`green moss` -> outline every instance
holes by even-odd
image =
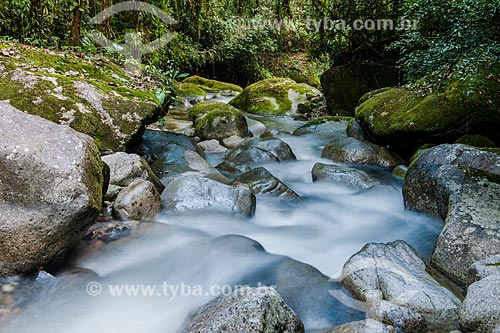
[[[476,147],[492,147],[492,148],[496,147],[495,143],[491,140],[481,135],[465,135],[456,140],[455,143],[462,144],[464,144]]]
[[[182,83],[190,83],[198,86],[207,92],[211,92],[232,91],[241,92],[243,89],[237,85],[208,79],[200,77],[195,75],[187,78]]]
[[[253,84],[245,88],[242,93],[232,100],[230,104],[242,110],[256,114],[274,114],[278,115],[287,113],[291,111],[293,105],[289,95],[289,91],[294,91],[298,93],[298,103],[307,101],[306,95],[317,95],[318,93],[315,89],[303,83],[299,84],[292,80],[281,78],[270,78]]]
[[[201,102],[189,109],[188,113],[190,117],[196,118],[201,117],[206,114],[214,111],[218,111],[230,113],[239,113],[239,110],[225,103],[219,102]]]
[[[201,96],[206,99],[206,92],[198,85],[191,83],[187,83],[183,82],[181,83],[177,83],[175,87],[175,91],[178,96],[186,97],[189,96]]]
[[[359,105],[365,102],[374,96],[379,94],[390,90],[394,88],[391,87],[384,87],[367,93],[360,98],[358,103]]]

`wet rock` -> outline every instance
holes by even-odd
[[[231,186],[206,178],[200,176],[190,175],[173,179],[167,185],[162,197],[166,210],[182,212],[204,210],[210,210],[250,217],[254,215],[255,211],[256,201],[254,194],[245,189]]]
[[[401,163],[400,159],[384,148],[368,142],[358,140],[354,138],[350,137],[337,136],[325,147],[322,153],[322,157],[341,163],[364,165],[371,165],[394,168]]]
[[[160,195],[153,184],[147,180],[137,179],[118,194],[113,206],[113,211],[117,218],[122,219],[140,220],[145,219],[152,218],[160,212],[162,207],[162,203]]]
[[[231,149],[233,149],[240,145],[244,140],[242,137],[238,136],[230,136],[232,137],[224,138],[222,141],[223,145],[228,148]]]
[[[426,331],[426,323],[424,317],[420,314],[408,308],[400,306],[390,302],[384,301],[376,301],[370,309],[368,313],[370,318],[402,330],[407,333],[418,333]]]
[[[404,165],[398,165],[397,167],[393,169],[392,174],[393,176],[401,178],[404,178],[408,170],[408,167]]]
[[[199,142],[198,145],[203,151],[213,153],[225,153],[229,150],[225,147],[220,145],[219,141],[218,141],[214,139],[210,140]]]
[[[359,140],[364,141],[369,141],[367,136],[362,128],[359,124],[354,118],[353,120],[349,121],[346,129],[346,133],[348,137],[352,137]]]
[[[236,290],[228,296],[222,296],[214,300],[201,308],[194,316],[192,320],[182,332],[187,333],[210,332],[237,332],[260,333],[270,332],[299,333],[304,332],[304,327],[300,319],[288,306],[273,288],[265,287],[254,288],[244,287]]]
[[[344,266],[341,279],[343,285],[352,292],[355,297],[363,301],[372,302],[384,300],[412,310],[423,315],[430,329],[452,329],[457,327],[458,311],[461,303],[459,299],[443,287],[426,272],[426,266],[424,262],[418,255],[415,250],[403,241],[396,241],[388,244],[377,244],[373,243],[366,245],[363,249],[348,260]]]
[[[255,83],[245,88],[241,94],[240,94],[229,103],[239,109],[250,113],[268,115],[272,115],[293,114],[297,113],[300,104],[309,105],[310,103],[308,96],[321,96],[321,92],[315,88],[303,83],[299,84],[290,79],[284,78],[269,78]]]
[[[491,275],[469,286],[466,297],[464,300],[463,305],[460,311],[460,322],[461,326],[465,331],[470,332],[486,333],[494,331],[500,317],[500,275]]]
[[[247,118],[247,122],[249,127],[249,131],[252,133],[253,137],[261,137],[267,130],[266,126],[262,123],[256,120],[249,118]]]
[[[403,193],[406,207],[411,210],[438,215],[436,188],[436,173],[440,166],[447,165],[462,165],[494,174],[500,175],[500,155],[493,151],[483,150],[459,144],[450,145],[446,144],[426,149],[421,156],[412,163],[405,178],[403,189]]]
[[[58,265],[94,222],[101,208],[103,183],[104,185],[103,166],[98,149],[91,138],[66,126],[58,125],[38,117],[29,115],[14,108],[6,101],[1,101],[0,106],[0,210],[0,258],[0,276],[34,273],[41,267],[53,267]]]
[[[448,277],[462,284],[467,284],[469,267],[475,262],[500,253],[500,176],[487,173],[475,169],[454,165],[441,166],[436,172],[435,191],[439,215],[446,221],[438,239],[433,253],[431,263]]]
[[[195,130],[195,135],[199,137],[203,140],[208,140],[212,139],[221,140],[228,137],[235,136],[245,137],[248,133],[248,126],[245,117],[241,111],[227,104],[220,102],[202,102],[193,107],[189,110],[189,114],[193,119]]]
[[[495,255],[479,261],[471,265],[469,269],[469,282],[472,283],[478,281],[491,275],[500,275],[500,255]]]
[[[309,134],[316,133],[323,135],[333,136],[334,135],[345,135],[347,126],[349,122],[354,119],[350,117],[346,117],[329,116],[325,117],[321,117],[311,121],[295,130],[292,134],[298,136]]]
[[[158,192],[162,193],[164,186],[155,174],[151,169],[147,162],[138,155],[120,152],[111,155],[103,156],[102,159],[110,168],[110,185],[117,186],[124,188],[131,184],[134,180],[138,178],[150,181],[154,184]],[[112,197],[114,193],[109,193],[110,190],[115,192],[117,188],[111,188],[106,195],[106,197]]]
[[[245,184],[249,186],[251,192],[257,195],[265,195],[282,197],[291,198],[299,198],[299,196],[285,184],[277,178],[271,174],[268,170],[262,167],[260,167],[252,170],[239,176],[234,180],[233,184]]]
[[[314,182],[319,181],[326,181],[339,183],[347,185],[356,189],[366,189],[380,184],[379,182],[371,178],[368,174],[363,171],[352,168],[336,165],[330,165],[319,163],[314,165],[312,172],[312,177]]]
[[[391,327],[379,322],[372,319],[367,319],[360,321],[352,322],[342,325],[330,330],[324,331],[322,333],[395,333],[395,330]]]

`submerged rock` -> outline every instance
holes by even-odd
[[[212,139],[221,140],[228,137],[235,136],[239,136],[244,137],[248,135],[248,126],[245,117],[241,111],[227,104],[220,102],[202,102],[193,107],[189,110],[189,114],[193,119],[195,130],[195,134],[203,140],[208,140]]]
[[[310,104],[308,96],[321,96],[321,92],[315,88],[303,83],[299,84],[290,79],[282,78],[270,78],[253,84],[245,88],[242,93],[235,98],[230,103],[231,105],[246,112],[257,114],[279,115],[286,114],[293,114],[297,113],[300,104],[306,105]]]
[[[293,135],[299,136],[308,134],[317,133],[330,136],[337,135],[345,135],[348,124],[354,118],[348,117],[344,117],[328,116],[326,117],[321,117],[311,121],[304,125],[296,129],[293,133]]]
[[[252,170],[237,177],[233,182],[233,184],[245,184],[249,186],[251,192],[257,195],[265,195],[282,197],[291,198],[299,198],[299,196],[285,184],[277,178],[271,174],[268,170],[262,167],[260,167]]]
[[[351,322],[345,324],[337,327],[333,329],[324,331],[321,333],[395,333],[395,330],[393,328],[373,319],[366,319],[366,320]]]
[[[131,184],[135,180],[139,178],[145,180],[147,180],[154,184],[159,193],[163,192],[164,186],[152,170],[146,161],[136,154],[129,154],[121,152],[110,155],[103,156],[102,159],[110,168],[110,185],[116,186],[124,188]],[[108,191],[112,191],[117,189],[111,187]]]
[[[255,214],[256,200],[254,194],[245,189],[231,186],[218,182],[214,180],[195,175],[177,177],[168,182],[162,196],[163,201],[167,210],[181,212],[205,210],[210,210],[250,217]]]
[[[352,168],[336,165],[329,165],[321,163],[316,163],[312,170],[312,174],[313,182],[320,181],[326,181],[340,183],[358,189],[366,189],[380,184],[379,182],[371,178],[366,172]]]
[[[469,286],[466,297],[464,300],[463,305],[460,311],[460,322],[461,326],[465,331],[469,332],[488,333],[493,331],[498,323],[500,316],[500,275],[496,274],[487,277]]]
[[[358,140],[351,137],[337,136],[325,147],[322,153],[322,157],[338,162],[347,164],[370,165],[385,167],[395,167],[401,163],[400,159],[384,148],[368,142]]]
[[[113,211],[117,218],[122,219],[139,220],[151,218],[161,212],[162,204],[160,194],[152,183],[146,180],[138,178],[118,194],[113,206]]]
[[[436,280],[426,272],[426,266],[424,262],[418,255],[415,250],[403,241],[397,241],[392,243],[382,244],[368,244],[363,249],[348,260],[344,266],[341,278],[342,284],[353,293],[356,298],[369,303],[384,300],[412,310],[423,315],[430,329],[452,329],[457,327],[458,312],[461,301],[448,290],[440,285]]]
[[[59,125],[38,117],[29,115],[12,107],[9,102],[3,101],[0,105],[0,209],[0,258],[0,276],[33,273],[41,267],[47,268],[57,266],[66,255],[95,221],[101,208],[103,183],[104,185],[103,166],[98,149],[91,138],[68,127]]]
[[[277,332],[286,333],[300,333],[304,332],[304,327],[299,317],[294,313],[273,288],[265,287],[254,288],[244,287],[236,290],[228,296],[222,296],[203,306],[194,316],[192,320],[182,332],[187,333],[210,332],[232,332],[265,333]]]

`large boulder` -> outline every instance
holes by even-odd
[[[466,332],[489,333],[493,331],[498,323],[500,316],[500,275],[496,274],[487,277],[469,286],[466,297],[464,300],[463,305],[460,311],[460,322],[461,326]]]
[[[207,97],[206,92],[199,85],[188,82],[183,82],[175,84],[175,91],[176,95],[185,101],[192,105],[194,105],[200,102],[205,100]]]
[[[246,189],[227,185],[208,178],[196,175],[187,175],[172,179],[173,180],[169,181],[162,195],[163,202],[167,210],[180,212],[197,211],[204,211],[209,210],[249,217],[254,216],[256,204],[256,199],[253,193]]]
[[[412,310],[424,316],[429,328],[445,329],[457,327],[458,311],[461,301],[449,291],[443,287],[431,276],[426,272],[426,265],[413,248],[401,240],[386,244],[367,244],[363,249],[348,260],[344,266],[341,277],[342,284],[358,299],[371,303],[384,300]]]
[[[371,178],[366,172],[352,168],[336,165],[331,165],[320,163],[316,163],[312,170],[312,174],[313,182],[322,181],[327,181],[346,185],[359,190],[370,188],[380,184],[379,182]]]
[[[439,215],[437,206],[436,179],[437,170],[444,165],[462,165],[495,174],[500,175],[500,155],[492,150],[483,150],[459,144],[451,145],[445,144],[422,151],[421,155],[411,165],[407,172],[403,189],[403,193],[406,207],[411,210],[428,213],[435,215]]]
[[[414,95],[403,88],[396,88],[370,93],[356,111],[356,118],[371,138],[381,145],[389,145],[391,149],[406,157],[410,156],[420,145],[430,143],[439,144],[449,142],[453,142],[464,135],[481,134],[500,144],[500,135],[498,129],[500,122],[500,116],[499,83],[493,78],[484,78],[486,86],[484,91],[480,94],[473,94],[469,96],[463,96],[461,92],[469,90],[466,82],[450,84],[445,93],[428,95],[422,98]]]
[[[395,333],[394,328],[386,325],[378,321],[371,319],[366,319],[366,320],[351,322],[341,325],[333,329],[329,330],[322,331],[322,333]]]
[[[296,157],[291,148],[287,143],[280,139],[275,137],[265,137],[263,138],[253,138],[245,140],[238,146],[229,152],[222,163],[217,166],[221,170],[232,173],[241,173],[250,171],[252,169],[252,165],[270,162],[278,162],[296,160]]]
[[[244,137],[248,135],[248,127],[246,119],[242,112],[235,108],[227,104],[220,102],[203,102],[196,105],[189,110],[189,114],[193,120],[195,128],[195,134],[203,140],[208,140],[212,139],[221,140],[233,136],[239,136]]]
[[[196,313],[191,321],[183,331],[184,333],[213,332],[235,332],[258,333],[270,333],[274,332],[289,333],[300,333],[304,332],[304,327],[300,319],[273,288],[265,287],[252,288],[248,287],[243,287],[226,296],[222,296],[205,305]]]
[[[128,186],[131,183],[138,178],[149,181],[154,184],[159,193],[163,192],[164,186],[155,174],[151,169],[147,162],[138,155],[134,154],[130,154],[119,152],[114,154],[103,156],[102,159],[110,168],[110,185],[123,188]]]
[[[433,253],[431,263],[449,277],[458,282],[464,284],[468,282],[470,266],[477,261],[500,254],[500,176],[486,173],[466,167],[453,165],[439,167],[436,176],[436,192],[438,200],[438,210],[445,223],[437,242]]]
[[[322,87],[327,101],[328,109],[331,114],[347,115],[352,116],[360,98],[365,94],[376,89],[384,87],[397,85],[398,79],[398,70],[393,66],[374,64],[366,63],[368,64],[348,64],[334,67],[324,73],[321,78]]]
[[[161,212],[162,204],[160,194],[152,182],[139,178],[130,183],[130,184],[118,194],[113,206],[113,211],[117,218],[133,220],[139,220],[151,218]]]
[[[393,168],[402,163],[401,160],[387,149],[365,141],[361,141],[352,137],[340,136],[336,136],[324,149],[322,153],[322,157],[341,163],[363,165],[370,165]]]
[[[35,116],[28,115],[3,101],[0,106],[0,276],[31,273],[43,268],[50,269],[56,267],[94,222],[101,208],[103,184],[104,185],[103,166],[98,149],[91,138],[66,126],[62,126]]]
[[[249,186],[250,191],[256,195],[261,195],[274,196],[286,198],[299,198],[299,195],[296,193],[280,180],[273,175],[266,169],[262,167],[260,167],[252,170],[237,177],[233,182],[233,184],[245,184]]]
[[[296,114],[300,105],[310,106],[311,101],[314,97],[321,96],[321,92],[315,88],[303,83],[299,84],[290,79],[282,78],[270,78],[253,84],[245,88],[242,93],[232,100],[230,104],[235,107],[244,111],[256,114],[273,115]]]
[[[0,100],[9,100],[12,106],[30,114],[39,116],[57,123],[66,125],[93,138],[101,152],[124,151],[132,147],[142,134],[146,125],[156,121],[158,117],[158,110],[154,100],[154,93],[134,88],[134,81],[121,69],[116,66],[98,61],[89,62],[63,54],[28,48],[12,47],[13,57],[0,57]]]
[[[319,134],[327,136],[341,135],[345,135],[348,123],[354,119],[350,117],[325,116],[315,119],[296,129],[292,134],[298,136],[309,134]]]
[[[243,90],[240,86],[233,84],[205,78],[195,75],[187,78],[183,80],[182,84],[188,84],[196,86],[200,89],[204,91],[205,93],[220,94],[229,96],[237,94]]]

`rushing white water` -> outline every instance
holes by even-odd
[[[332,278],[337,277],[345,261],[369,242],[384,242],[403,239],[416,248],[422,256],[429,257],[441,225],[430,217],[404,211],[401,192],[401,182],[382,169],[364,168],[385,185],[359,192],[332,183],[312,183],[311,170],[316,162],[332,163],[320,158],[321,150],[329,139],[318,135],[296,136],[280,135],[282,139],[289,143],[297,157],[297,161],[263,165],[270,171],[302,196],[303,200],[292,202],[274,198],[258,197],[256,216],[249,220],[232,216],[205,213],[178,215],[163,213],[154,220],[160,223],[143,224],[130,238],[121,239],[77,260],[74,265],[92,270],[98,275],[79,278],[62,277],[55,281],[46,282],[21,313],[2,332],[107,332],[134,333],[179,332],[193,311],[217,295],[216,288],[241,284],[258,285],[275,285],[285,300],[301,317],[309,331],[332,327],[347,321],[362,319],[363,314],[348,308],[329,294],[328,290],[341,288]],[[112,296],[109,288],[115,286],[150,286],[155,289],[150,296]],[[98,296],[90,296],[85,289],[90,281],[99,282],[104,291]],[[301,123],[286,120],[280,123],[288,129]],[[177,297],[173,297],[174,290],[165,293],[165,283],[177,289]],[[187,293],[197,287],[196,295],[179,295],[181,287]],[[273,126],[279,127],[280,122],[273,121]],[[218,158],[212,156],[210,160],[216,163]],[[265,250],[252,240],[262,244]]]

